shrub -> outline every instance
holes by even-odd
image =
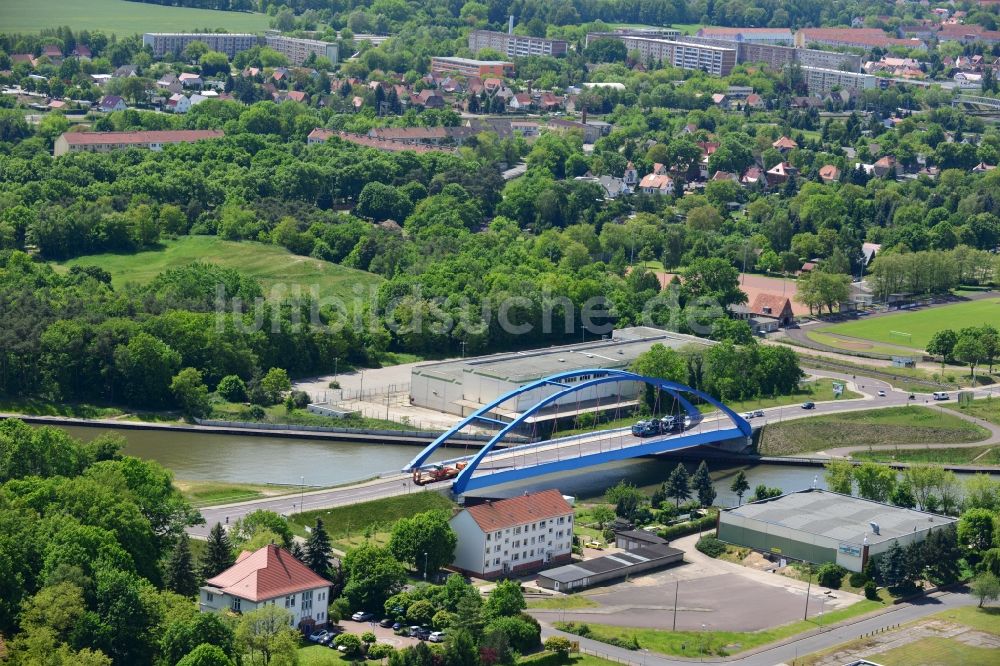
[[[367,658],[374,660],[379,660],[391,657],[395,650],[392,646],[384,643],[376,643],[369,646],[367,652]]]
[[[266,420],[266,413],[264,409],[258,405],[253,405],[245,409],[240,410],[237,416],[238,420],[254,422]]]
[[[297,391],[292,391],[291,396],[292,402],[295,408],[300,409],[306,408],[311,403],[311,399],[307,392],[295,390]]]
[[[717,558],[721,555],[726,552],[727,547],[723,542],[716,538],[711,536],[703,536],[696,544],[696,548],[701,552],[710,557]]]
[[[360,637],[363,643],[370,644],[374,644],[377,640],[376,635],[371,631],[365,631]]]
[[[842,567],[833,563],[825,563],[818,568],[818,580],[820,585],[834,589],[838,589],[841,585],[844,575],[848,572]]]
[[[712,530],[716,527],[717,514],[711,511],[708,515],[694,521],[687,522],[671,526],[658,532],[659,536],[669,541],[678,538],[701,531]]]
[[[341,387],[340,382],[335,380],[328,383],[328,388],[333,389],[340,389]]]
[[[334,641],[336,646],[338,647],[345,646],[345,656],[354,656],[359,654],[361,650],[362,642],[360,638],[354,634],[345,633],[337,636]]]
[[[874,581],[868,580],[864,585],[864,593],[866,598],[870,600],[878,600],[879,598],[877,591],[877,587]]]
[[[563,657],[567,656],[572,646],[572,643],[564,637],[558,636],[551,636],[545,640],[543,648],[548,651],[553,652]]]
[[[863,587],[868,580],[867,576],[863,573],[859,572],[851,572],[849,579],[849,583],[851,587],[859,588]]]
[[[245,383],[239,376],[233,375],[228,375],[220,380],[216,390],[220,397],[229,402],[244,402],[247,396]]]

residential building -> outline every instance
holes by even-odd
[[[790,28],[755,28],[733,27],[705,27],[698,30],[696,36],[738,42],[758,43],[774,45],[792,45],[794,41]]]
[[[780,71],[795,62],[800,65],[859,72],[861,64],[861,55],[844,53],[753,42],[737,42],[716,38],[687,36],[684,41],[705,45],[736,49],[737,63],[758,63],[773,71]]]
[[[773,148],[784,154],[798,148],[798,144],[793,140],[787,136],[783,136],[772,143],[772,148]]]
[[[190,98],[185,95],[179,93],[175,93],[167,100],[163,109],[175,113],[186,113],[189,111],[191,104]]]
[[[253,34],[211,33],[144,33],[143,38],[143,46],[151,47],[154,57],[159,58],[173,54],[181,54],[190,42],[197,41],[205,43],[211,50],[225,53],[230,60],[239,52],[248,50],[258,44],[258,36]]]
[[[468,77],[478,77],[482,79],[489,77],[499,77],[512,76],[514,69],[514,63],[505,61],[478,60],[456,57],[431,57],[430,72],[437,74],[456,74]]]
[[[484,503],[464,509],[449,521],[457,536],[457,544],[452,565],[463,572],[487,578],[521,574],[549,564],[569,562],[572,553],[574,510],[557,489],[544,491],[496,501],[488,500]]]
[[[469,34],[468,41],[469,48],[472,53],[476,53],[482,49],[487,48],[493,49],[510,58],[534,56],[561,56],[566,54],[569,44],[563,40],[517,35],[507,33],[483,30],[474,30]]]
[[[672,195],[674,192],[674,181],[669,175],[652,173],[643,177],[639,184],[639,190],[644,193],[648,194],[667,195]]]
[[[982,74],[971,72],[962,72],[960,71],[954,75],[953,79],[962,90],[982,90]]]
[[[700,70],[718,76],[728,76],[737,61],[735,44],[729,43],[725,47],[697,43],[690,41],[676,41],[623,34],[625,35],[612,35],[624,43],[628,51],[637,51],[645,62],[659,62],[690,70]]]
[[[895,541],[905,548],[910,543],[923,541],[931,531],[946,528],[956,522],[955,518],[895,506],[818,489],[809,489],[720,511],[717,537],[725,542],[765,552],[780,553],[782,557],[816,564],[835,563],[850,571],[861,572],[870,559],[886,553]]]
[[[609,134],[611,129],[611,124],[598,121],[587,121],[581,122],[559,118],[549,118],[547,125],[548,128],[558,131],[577,131],[581,133],[585,144],[591,144],[595,142],[600,138]]]
[[[784,183],[790,178],[795,178],[798,174],[798,170],[792,165],[787,162],[780,162],[770,169],[766,171],[766,179],[769,186],[776,186]]]
[[[839,181],[841,173],[839,168],[831,164],[827,164],[819,169],[819,176],[824,183],[830,183]]]
[[[859,90],[875,89],[878,85],[877,78],[873,75],[810,67],[801,67],[808,91],[813,94],[829,92],[835,88],[846,90]]]
[[[99,132],[68,132],[63,134],[55,141],[53,154],[57,157],[70,152],[108,152],[113,150],[129,148],[139,148],[153,150],[162,150],[164,146],[177,143],[190,143],[224,137],[224,132],[220,130],[169,130],[163,131]]]
[[[795,33],[795,46],[804,48],[811,44],[838,47],[849,47],[860,48],[868,50],[876,47],[884,49],[890,46],[902,46],[913,49],[926,49],[926,44],[918,39],[902,39],[888,36],[883,30],[876,28],[802,28]]]
[[[619,39],[624,36],[643,37],[656,39],[677,40],[681,37],[681,30],[670,28],[648,28],[624,27],[622,28],[617,28],[610,32],[594,32],[586,34],[585,43],[585,47],[590,45],[594,41],[598,39]]]
[[[122,111],[128,108],[126,103],[120,96],[108,95],[109,96],[104,96],[98,105],[98,110],[104,112]]]
[[[329,621],[327,613],[331,583],[314,572],[287,551],[271,543],[253,552],[243,551],[232,567],[205,581],[200,592],[199,607],[202,612],[231,612],[244,613],[268,606],[280,606],[291,612],[291,627],[302,628],[324,625]]]
[[[292,65],[301,67],[311,55],[328,58],[334,64],[338,63],[339,49],[338,44],[317,40],[305,39],[283,36],[276,32],[270,30],[265,37],[265,43],[269,47],[285,56]]]

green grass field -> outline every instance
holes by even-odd
[[[897,355],[905,356],[918,354],[923,351],[909,347],[884,345],[852,337],[847,337],[827,332],[827,329],[813,331],[807,331],[806,336],[815,342],[846,351],[868,354]]]
[[[571,654],[564,658],[552,652],[544,652],[523,657],[516,663],[525,666],[615,666],[619,663],[591,655],[579,653]]]
[[[950,401],[942,403],[944,407],[981,419],[1000,425],[1000,399],[988,398],[975,400],[970,404],[966,406],[961,406],[956,402]]]
[[[953,448],[883,449],[868,451],[860,451],[852,454],[852,458],[881,462],[928,463],[935,464],[967,464],[972,463],[986,465],[993,465],[1000,464],[1000,447],[994,446],[972,446]]]
[[[229,32],[259,32],[269,27],[269,18],[266,14],[234,12],[164,6],[123,0],[2,0],[1,23],[5,32],[37,32],[42,29],[68,25],[74,30],[97,30],[127,36],[135,33],[185,31],[204,28],[223,29]]]
[[[274,295],[280,297],[287,294],[288,290],[280,293],[276,287],[284,284],[290,289],[297,285],[305,295],[314,284],[318,287],[320,298],[343,298],[349,305],[355,297],[355,288],[360,287],[359,300],[369,295],[369,288],[377,285],[383,280],[376,275],[313,258],[292,254],[282,247],[253,242],[226,241],[213,236],[185,236],[177,240],[164,242],[162,249],[129,254],[104,254],[79,257],[57,265],[57,269],[66,270],[73,265],[98,265],[111,273],[115,287],[128,283],[145,284],[167,269],[198,261],[212,263],[239,270],[258,279],[262,285],[266,296]]]
[[[385,541],[393,523],[404,517],[435,509],[451,510],[454,504],[441,493],[430,491],[421,491],[408,494],[345,506],[296,514],[288,519],[294,534],[305,536],[304,525],[313,526],[317,518],[321,518],[326,526],[334,546],[342,550],[348,550],[369,539],[381,544]]]
[[[934,333],[944,328],[951,328],[955,330],[970,326],[979,326],[989,322],[1000,322],[1000,299],[992,298],[877,317],[870,317],[823,328],[821,332],[845,335],[871,341],[924,349]],[[908,333],[913,337],[909,339],[892,335],[892,331]]]
[[[297,650],[298,666],[346,666],[353,663],[349,660],[344,659],[339,651],[331,649],[327,646],[314,644],[303,641],[302,646]]]
[[[600,605],[588,597],[577,595],[567,595],[543,599],[527,599],[528,608],[534,609],[555,610],[564,610],[588,608],[593,608]]]
[[[883,447],[904,444],[935,443],[969,443],[984,440],[989,434],[988,430],[956,417],[923,407],[908,406],[819,416],[766,425],[758,448],[762,455],[789,455],[847,446],[876,446]]]

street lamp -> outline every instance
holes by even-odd
[[[303,503],[304,499],[304,474],[300,478],[300,513],[304,512],[304,507]]]
[[[425,581],[427,580],[428,560],[428,553],[426,552],[424,553],[425,563],[424,573],[423,577]]]

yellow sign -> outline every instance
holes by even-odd
[[[776,547],[772,547],[770,550],[771,552],[776,554],[780,554],[782,551],[780,548]]]

